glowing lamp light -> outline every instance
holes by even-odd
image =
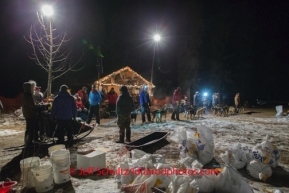
[[[154,38],[155,41],[159,41],[160,39],[160,35],[155,35]]]
[[[208,94],[206,91],[203,96],[206,96],[204,97],[208,96]]]
[[[53,10],[51,6],[46,5],[42,7],[42,11],[44,15],[49,16],[53,15]]]

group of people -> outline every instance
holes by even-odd
[[[172,97],[173,111],[171,118],[173,120],[180,120],[179,117],[179,113],[185,111],[186,101],[186,97],[185,95],[183,100],[182,97],[181,92],[181,88],[179,86],[174,92]],[[194,106],[194,108],[198,109],[199,108],[204,107],[208,109],[209,105],[210,107],[210,102],[209,97],[204,95],[205,96],[201,97],[199,92],[197,90],[191,99],[190,104]],[[214,93],[212,96],[211,102],[211,107],[214,107],[218,105],[219,103],[219,95],[218,93]],[[236,110],[238,110],[240,107],[240,95],[241,94],[237,93],[234,98],[234,102]]]
[[[90,94],[87,93],[87,88],[85,87],[78,91],[73,97],[70,93],[67,85],[62,85],[59,90],[58,94],[54,98],[50,115],[51,120],[57,123],[56,137],[58,138],[57,144],[65,144],[64,138],[66,132],[68,140],[66,144],[67,148],[73,144],[73,131],[72,124],[77,116],[77,112],[81,112],[83,111],[88,113],[86,123],[90,125],[93,115],[96,119],[96,123],[100,124],[99,107],[103,98],[101,92],[98,91],[95,84],[92,84]],[[40,87],[36,87],[36,82],[31,80],[23,84],[24,93],[22,100],[22,107],[23,115],[26,121],[26,128],[24,142],[26,147],[33,144],[33,141],[39,141],[39,135],[38,133],[40,129],[40,113],[43,106],[43,95],[40,91]],[[126,86],[122,86],[120,89],[121,95],[117,95],[113,88],[105,95],[108,100],[109,110],[116,113],[118,118],[117,123],[120,129],[118,143],[124,143],[124,138],[126,134],[126,141],[130,142],[131,131],[130,128],[130,113],[135,110],[134,101],[130,95]]]
[[[74,121],[81,111],[87,113],[86,123],[90,124],[93,116],[95,116],[97,124],[100,124],[100,116],[99,114],[100,104],[103,98],[103,94],[96,89],[96,85],[92,84],[89,95],[85,86],[73,96],[68,90],[68,85],[63,85],[60,87],[58,95],[54,98],[50,115],[51,119],[57,123],[57,131],[58,143],[63,144],[65,132],[66,131],[68,139],[67,147],[73,143],[73,134],[72,121]],[[37,87],[35,81],[28,81],[23,84],[24,92],[22,100],[22,109],[26,122],[25,145],[31,144],[33,140],[37,141],[39,136],[38,134],[39,128],[39,113],[43,104],[43,95],[40,91],[40,87]],[[125,135],[127,143],[131,141],[131,130],[130,128],[131,114],[136,108],[132,96],[130,95],[126,86],[121,86],[119,90],[121,95],[117,95],[113,87],[105,96],[108,101],[108,107],[110,112],[114,112],[117,117],[117,124],[119,128],[119,139],[116,143],[124,143]],[[146,123],[146,117],[148,122],[151,122],[151,117],[150,112],[151,102],[148,90],[148,85],[144,84],[140,93],[139,99],[142,117],[142,123]],[[179,115],[181,110],[180,107],[184,102],[181,93],[181,89],[179,86],[173,93],[172,99],[173,111],[170,119],[180,121]],[[207,107],[208,103],[208,99],[201,99],[199,91],[197,91],[192,98],[191,104],[195,106],[196,108],[201,107],[201,101],[203,102],[203,106]],[[218,93],[214,93],[212,96],[212,106],[216,106],[218,103]],[[239,108],[240,102],[240,98],[239,93],[237,93],[234,100],[236,108]]]

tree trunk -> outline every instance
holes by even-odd
[[[52,76],[52,68],[53,64],[52,60],[53,44],[53,40],[52,27],[52,23],[50,18],[50,35],[49,33],[50,37],[49,36],[50,40],[50,50],[49,65],[48,79],[47,94],[48,98],[51,94]]]

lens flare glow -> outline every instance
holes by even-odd
[[[46,5],[42,7],[42,11],[44,15],[49,16],[53,15],[53,10],[51,6]]]
[[[155,35],[154,38],[155,41],[159,41],[160,39],[160,35]]]

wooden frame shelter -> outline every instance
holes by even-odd
[[[102,78],[95,82],[96,85],[99,85],[99,90],[101,90],[105,89],[106,92],[109,92],[111,88],[114,88],[115,92],[119,95],[120,94],[119,89],[123,85],[127,86],[129,92],[135,100],[138,100],[138,96],[142,88],[143,84],[147,84],[148,86],[148,91],[151,96],[152,94],[152,90],[155,86],[144,78],[139,74],[130,68],[130,67],[127,66],[123,68],[110,74]]]

